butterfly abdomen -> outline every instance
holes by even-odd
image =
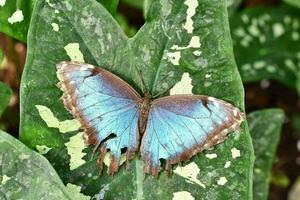
[[[145,131],[148,119],[148,116],[150,108],[151,104],[150,106],[151,99],[147,96],[142,99],[141,98],[140,105],[140,115],[138,124],[139,126],[139,130],[140,134],[143,134]]]

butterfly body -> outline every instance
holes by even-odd
[[[141,157],[144,162],[144,172],[157,176],[161,168],[161,159],[166,161],[166,168],[170,173],[172,165],[185,161],[205,149],[209,149],[224,139],[228,133],[239,129],[240,125],[244,118],[244,114],[237,108],[222,100],[202,95],[178,95],[168,96],[156,99],[152,99],[150,94],[147,92],[143,98],[127,83],[115,75],[101,68],[82,63],[70,62],[63,62],[57,65],[57,74],[60,81],[58,85],[63,92],[62,99],[65,106],[73,116],[79,120],[84,130],[84,138],[87,144],[100,145],[100,156],[98,160],[98,164],[101,172],[104,158],[108,150],[111,155],[108,170],[108,174],[112,174],[118,171],[121,154],[125,153],[127,161],[133,159],[136,153],[140,152]]]
[[[139,126],[139,131],[142,135],[143,134],[146,128],[148,117],[149,112],[151,107],[151,99],[149,94],[146,94],[144,98],[141,99],[140,104],[140,109]]]

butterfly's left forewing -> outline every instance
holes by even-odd
[[[101,155],[98,161],[101,170],[104,157],[108,150],[111,154],[111,161],[107,173],[112,174],[118,170],[121,153],[126,152],[127,159],[132,159],[136,150],[138,149],[139,143],[138,121],[139,115],[139,103],[140,97],[127,83],[111,73],[101,68],[98,68],[91,65],[73,62],[62,62],[57,67],[57,74],[60,81],[58,85],[64,93],[62,97],[65,106],[81,123],[83,129],[85,130],[84,135],[86,143],[97,145],[101,143]]]
[[[149,113],[147,126],[143,136],[140,149],[142,157],[145,163],[145,169],[146,173],[150,173],[157,176],[161,166],[161,159],[165,160],[167,170],[170,170],[172,165],[189,159],[194,155],[204,149],[208,149],[217,143],[223,140],[228,133],[239,129],[240,124],[243,120],[244,116],[242,112],[228,103],[211,97],[196,95],[174,95],[155,100],[153,102]]]

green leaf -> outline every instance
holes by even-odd
[[[99,2],[113,15],[115,15],[116,14],[119,2],[119,0],[96,0]]]
[[[225,0],[203,0],[199,1],[187,0],[152,1],[148,10],[146,23],[133,38],[129,39],[125,36],[118,25],[105,9],[99,4],[91,0],[82,1],[66,0],[64,1],[53,1],[54,7],[50,7],[43,1],[38,1],[34,11],[28,39],[28,55],[22,81],[21,92],[21,140],[32,148],[43,145],[52,149],[45,154],[53,165],[65,183],[71,183],[83,186],[83,192],[91,196],[98,197],[103,195],[105,199],[168,199],[177,198],[181,195],[192,196],[196,199],[251,199],[252,193],[253,152],[252,145],[246,122],[242,126],[242,131],[231,134],[227,140],[212,150],[195,156],[190,162],[182,164],[189,175],[180,172],[180,168],[174,167],[176,173],[170,178],[163,171],[158,179],[151,176],[143,177],[143,163],[138,156],[130,162],[130,170],[126,171],[122,165],[119,172],[112,177],[103,173],[99,176],[96,162],[98,154],[91,159],[93,147],[85,148],[76,122],[67,131],[60,125],[68,123],[72,119],[59,98],[62,94],[55,85],[58,81],[55,64],[61,61],[73,59],[103,67],[116,74],[125,80],[141,93],[142,87],[139,74],[142,74],[145,84],[145,88],[154,95],[161,93],[169,96],[169,89],[177,83],[189,84],[192,79],[193,94],[204,94],[214,96],[226,100],[243,109],[244,105],[243,100],[244,96],[242,84],[234,60],[229,30],[226,4]],[[57,23],[59,31],[52,30],[51,23]],[[52,14],[55,9],[59,10],[59,14]],[[192,17],[194,8],[197,10]]]
[[[24,1],[20,0],[6,0],[2,1],[1,0],[0,7],[0,32],[3,32],[12,37],[22,41],[26,43],[27,34],[30,21],[30,19],[33,7],[35,0]]]
[[[0,66],[4,58],[4,54],[1,48],[0,51]]]
[[[128,37],[133,37],[137,32],[137,31],[136,27],[133,26],[129,24],[126,18],[126,17],[121,14],[117,14],[116,16],[115,14],[115,18],[118,23],[119,24],[121,28]]]
[[[271,177],[271,173],[272,167],[276,153],[277,146],[280,138],[281,129],[284,121],[284,112],[280,109],[264,109],[266,110],[255,111],[248,115],[249,127],[253,143],[255,155],[254,173],[253,180],[253,199],[267,200],[269,191],[269,185]]]
[[[2,114],[8,105],[11,97],[12,95],[12,91],[8,86],[1,82],[0,83],[0,118]]]
[[[298,8],[300,8],[300,1],[298,0],[284,0],[285,3],[289,4]]]
[[[0,163],[1,167],[0,176],[0,199],[22,199],[26,200],[35,199],[48,199],[55,200],[74,199],[66,190],[64,185],[55,171],[48,161],[44,157],[33,151],[17,140],[8,134],[0,130]]]
[[[258,8],[247,9],[232,17],[231,24],[232,35],[234,43],[235,56],[243,82],[249,82],[258,81],[264,79],[274,79],[293,88],[297,88],[297,80],[299,83],[300,61],[300,46],[296,45],[300,40],[300,15],[299,10],[286,7],[273,8],[257,7]]]
[[[242,0],[227,0],[227,3],[228,13],[231,15],[235,12],[242,2]]]
[[[144,1],[145,0],[122,0],[120,1],[134,8],[141,9],[141,10],[143,9]]]
[[[23,42],[27,43],[27,34],[29,26],[33,8],[36,0],[22,1],[24,0],[2,0],[0,3],[0,32],[6,33],[6,34]],[[115,15],[118,7],[119,0],[98,0],[111,14]],[[50,0],[44,0],[50,7],[53,5]],[[58,12],[55,9],[54,12]]]

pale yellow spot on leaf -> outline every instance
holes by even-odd
[[[224,185],[228,182],[227,181],[226,177],[220,177],[220,178],[217,182],[218,185]]]
[[[45,145],[36,145],[36,148],[40,154],[46,154],[53,148],[50,148]]]
[[[182,77],[180,82],[176,83],[172,89],[170,91],[170,95],[183,94],[193,94],[192,91],[193,87],[192,83],[192,79],[190,78],[189,73],[183,73]]]
[[[0,0],[0,6],[4,6],[6,2],[6,0]]]
[[[197,178],[198,173],[199,175],[200,170],[196,163],[192,162],[187,165],[182,167],[180,166],[176,167],[176,170],[175,168],[174,173],[185,178],[186,178],[186,182],[191,183],[197,184],[204,188],[207,187],[198,179]]]
[[[71,194],[73,199],[76,200],[89,200],[92,198],[90,197],[85,195],[80,192],[81,191],[81,187],[70,183],[69,182],[66,186],[66,190],[70,193],[68,194]]]
[[[197,8],[199,4],[198,5],[198,0],[187,0],[183,3],[187,6],[188,6],[187,10],[186,14],[187,12],[186,21],[184,27],[187,31],[188,33],[192,33],[194,29],[193,23],[194,23],[192,18],[196,13],[196,8]]]
[[[8,18],[8,22],[11,24],[18,23],[16,22],[21,22],[25,19],[24,18],[23,14],[21,10],[16,10],[12,15],[12,16]]]
[[[234,148],[231,149],[232,157],[233,158],[235,159],[236,158],[240,157],[240,150],[238,150],[238,149],[234,147]]]
[[[179,63],[181,56],[181,52],[179,51],[175,51],[177,52],[168,52],[167,55],[169,61],[174,65],[179,65]]]
[[[207,154],[204,156],[210,159],[212,159],[217,158],[217,154],[213,153],[215,154]]]
[[[191,195],[192,194],[186,191],[179,191],[181,192],[177,192],[173,193],[173,197],[172,200],[195,200],[195,198]]]
[[[61,133],[63,133],[75,131],[79,129],[80,127],[81,126],[79,121],[75,119],[71,120],[59,121],[54,115],[50,109],[45,106],[40,105],[36,105],[36,107],[38,110],[39,114],[43,120],[44,120],[48,127],[54,128],[58,128]]]
[[[12,178],[6,175],[3,175],[1,184],[4,184]]]
[[[58,32],[59,31],[59,27],[57,23],[52,23],[51,25],[54,31]]]
[[[70,43],[64,47],[65,50],[68,55],[72,61],[84,62],[84,57],[81,51],[80,52],[79,43]]]
[[[67,151],[71,158],[70,159],[70,170],[72,170],[84,164],[86,161],[82,159],[82,158],[87,154],[82,152],[86,147],[83,137],[83,132],[80,132],[75,135],[71,137],[70,136],[70,141],[66,143],[65,144],[67,148]]]

